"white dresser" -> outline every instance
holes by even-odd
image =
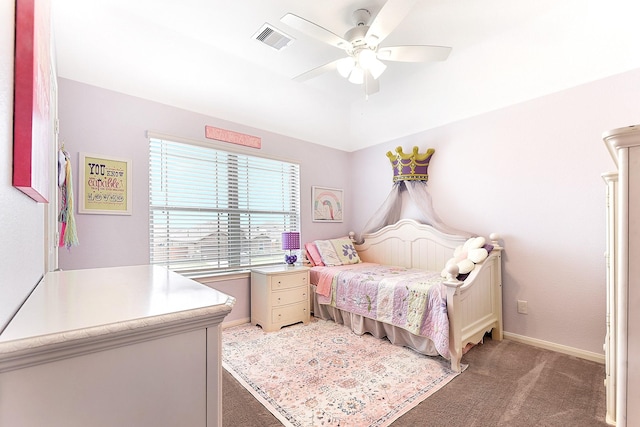
[[[617,168],[617,183],[612,179],[616,173],[605,175],[609,190],[608,201],[614,205],[608,209],[608,232],[607,247],[608,269],[607,280],[608,286],[607,297],[612,299],[609,309],[608,337],[605,343],[607,368],[608,374],[614,377],[607,379],[607,421],[621,427],[640,425],[640,343],[640,126],[631,126],[606,132],[603,137]],[[611,408],[615,401],[615,410]]]
[[[135,266],[47,273],[0,336],[0,426],[65,426],[221,426],[221,322],[234,306],[234,298],[160,267],[155,266]]]
[[[288,267],[284,265],[251,269],[251,323],[262,327],[264,331],[271,332],[279,329],[284,326],[300,322],[307,324],[310,319],[309,276],[309,267]]]

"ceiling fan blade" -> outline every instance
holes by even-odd
[[[293,80],[301,82],[314,78],[329,71],[333,71],[337,69],[337,64],[340,59],[330,62],[318,67],[314,68],[299,75],[293,78]]]
[[[312,22],[291,13],[288,13],[281,18],[281,22],[309,36],[343,50],[350,46],[350,43],[341,37],[330,31]]]
[[[379,48],[377,56],[379,60],[388,61],[413,62],[419,62],[442,61],[446,60],[452,49],[451,47],[423,45],[406,46],[398,46]]]
[[[364,80],[363,85],[365,92],[366,96],[368,96],[377,93],[379,90],[379,81],[378,79],[374,79],[370,71],[367,70],[364,75]]]
[[[387,0],[387,1],[372,22],[365,38],[376,45],[386,38],[406,16],[416,3],[416,0]]]

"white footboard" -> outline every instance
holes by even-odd
[[[458,372],[461,370],[460,362],[462,357],[464,348],[469,344],[476,344],[482,341],[485,334],[491,331],[493,340],[502,340],[503,335],[502,318],[501,248],[497,245],[489,256],[482,264],[478,264],[474,270],[464,282],[450,278],[444,283],[447,287],[447,306],[449,321],[449,344],[452,369]]]

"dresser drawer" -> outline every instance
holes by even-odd
[[[270,277],[271,289],[276,290],[298,287],[303,285],[307,286],[307,279],[308,275],[307,272],[300,272],[300,273],[281,275],[274,276]]]
[[[300,303],[279,307],[274,307],[272,311],[272,324],[281,324],[292,323],[300,321],[308,322],[308,303],[309,302],[305,301]]]
[[[272,306],[275,307],[299,302],[308,301],[307,299],[309,290],[307,286],[300,286],[302,287],[288,289],[272,293]]]

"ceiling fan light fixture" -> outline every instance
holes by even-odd
[[[359,67],[354,67],[350,74],[349,75],[348,79],[350,83],[357,84],[362,84],[364,81],[364,71]]]
[[[355,59],[352,57],[346,57],[339,60],[336,65],[337,70],[340,75],[345,78],[348,78],[350,74],[356,65]]]
[[[360,66],[364,69],[369,69],[373,65],[376,60],[376,55],[374,51],[366,48],[359,51],[357,55],[358,57],[358,62]]]
[[[377,58],[375,51],[371,49],[363,49],[357,54],[358,60],[358,64],[361,69],[365,71],[369,71],[374,79],[376,79],[383,73],[387,66]]]
[[[371,74],[374,79],[378,79],[382,73],[386,70],[387,66],[387,65],[382,62],[376,58],[375,58],[372,64],[369,68],[369,70]]]

